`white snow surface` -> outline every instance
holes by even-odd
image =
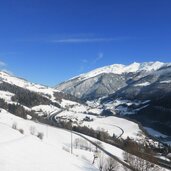
[[[145,82],[143,83],[133,85],[136,87],[141,87],[150,85],[150,83],[148,82]]]
[[[102,113],[103,109],[93,108],[91,109],[89,109],[88,112],[99,115]]]
[[[0,158],[0,170],[5,171],[48,171],[57,171],[55,170],[64,171],[68,170],[73,171],[87,171],[89,170],[94,171],[98,171],[95,166],[92,165],[90,160],[93,158],[93,154],[88,152],[89,157],[88,161],[82,158],[75,156],[78,154],[72,155],[64,149],[70,149],[70,133],[65,131],[48,126],[21,119],[9,113],[2,109],[0,115]],[[39,131],[43,132],[45,136],[43,140],[38,139],[36,136],[30,135],[29,130],[32,125],[35,129],[35,135]],[[22,128],[24,130],[24,134],[18,133],[20,132],[11,128],[13,122],[16,122],[18,128]]]
[[[151,135],[157,137],[161,137],[166,138],[168,136],[166,135],[165,135],[153,129],[148,127],[144,127],[145,130]]]
[[[61,106],[65,108],[65,107],[69,107],[75,105],[79,104],[78,103],[68,100],[62,99],[61,104]]]
[[[42,113],[40,112],[44,113],[49,114],[55,111],[58,112],[56,111],[60,111],[60,109],[52,105],[41,105],[37,106],[31,107],[33,108],[31,109],[37,112],[39,112]]]
[[[99,158],[96,159],[93,166],[92,163],[94,152],[96,148],[91,144],[83,139],[80,140],[83,144],[87,144],[87,147],[91,147],[90,151],[83,148],[76,148],[75,141],[81,137],[73,133],[73,155],[70,154],[71,132],[60,129],[46,125],[23,119],[13,115],[2,109],[1,108],[0,117],[0,166],[0,170],[5,171],[42,171],[57,171],[55,170],[64,171],[68,170],[73,171],[98,171],[97,166],[98,166]],[[116,147],[103,142],[98,141],[101,143],[102,147],[108,151],[122,160],[124,160],[123,153],[124,151]],[[43,141],[36,137],[36,136],[39,131],[44,134]],[[102,152],[100,151],[96,154],[99,156],[103,156],[104,160],[108,157]],[[99,140],[88,136],[84,136],[90,140],[96,142]],[[30,135],[30,130],[31,126],[35,130],[34,135]],[[119,165],[117,171],[124,171],[123,166]],[[13,129],[12,128],[13,123],[16,123],[17,129]],[[24,134],[21,134],[18,130],[23,128]]]
[[[11,98],[16,94],[11,93],[7,91],[4,91],[0,90],[0,98],[5,100],[5,102],[11,102]]]
[[[135,62],[129,65],[115,64],[99,68],[89,72],[85,74],[82,74],[78,76],[71,79],[71,80],[77,78],[81,79],[82,80],[97,76],[98,75],[104,73],[110,73],[119,74],[135,72],[145,71],[148,72],[155,71],[165,66],[170,66],[171,64],[171,63],[164,63],[157,61],[155,62],[149,62],[139,63]]]
[[[17,102],[12,101],[11,98],[16,94],[10,93],[12,92],[4,91],[0,90],[0,99],[3,99],[6,103],[11,104],[15,104],[16,106]],[[31,109],[23,105],[20,106],[23,106],[26,110],[30,111]]]
[[[101,110],[103,109],[93,108],[89,106],[85,105],[75,102],[63,99],[62,100],[62,101],[60,105],[64,108],[69,108],[69,111],[77,113],[92,113],[96,115],[101,115],[99,114],[103,111]]]
[[[164,80],[166,81],[162,81],[159,83],[164,84],[171,83],[171,80]]]
[[[114,133],[117,136],[123,135],[121,137],[125,139],[129,136],[130,138],[137,139],[142,139],[144,138],[144,134],[143,133],[140,129],[138,125],[138,124],[135,123],[122,118],[114,117],[116,116],[104,117],[100,117],[92,115],[88,115],[81,113],[77,113],[69,111],[64,111],[57,115],[60,117],[66,119],[71,119],[77,122],[77,124],[81,125],[82,126],[87,126],[96,130],[102,130],[107,131],[112,137]],[[93,121],[83,121],[83,119],[87,116],[91,118],[89,119],[93,119]],[[123,130],[124,132],[121,131]],[[140,135],[142,136],[139,136]]]
[[[40,93],[44,95],[48,95],[51,96],[52,101],[53,100],[55,100],[54,93],[55,92],[59,92],[59,91],[52,88],[37,84],[33,83],[30,82],[21,78],[18,78],[9,74],[5,72],[2,72],[1,70],[0,75],[0,80],[8,83],[14,85],[27,89],[34,92]]]

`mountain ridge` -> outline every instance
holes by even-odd
[[[81,74],[70,79],[67,81],[80,77],[82,77],[86,79],[87,76],[88,78],[96,76],[102,73],[109,73],[120,74],[133,72],[148,71],[156,70],[162,67],[166,66],[170,66],[171,64],[171,63],[165,63],[157,61],[153,62],[141,62],[143,63],[134,62],[130,64],[126,65],[120,64],[115,64],[109,65],[95,69],[86,73]]]
[[[56,87],[56,89],[75,96],[82,99],[87,100],[91,100],[110,95],[110,94],[114,93],[119,89],[124,87],[128,85],[131,80],[134,81],[146,76],[147,75],[156,71],[163,68],[167,68],[167,67],[171,66],[171,63],[164,63],[156,61],[157,62],[151,62],[137,63],[135,62],[131,64],[126,66],[127,65],[115,64],[96,69],[87,73],[79,75],[79,76],[72,78],[69,80],[59,84]],[[119,83],[120,85],[117,84]]]

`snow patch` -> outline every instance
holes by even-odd
[[[53,112],[53,111],[57,111],[55,112],[60,111],[60,109],[52,105],[38,105],[40,106],[36,106],[32,107],[32,110],[36,111],[36,112],[49,114]]]
[[[159,83],[164,84],[171,83],[171,80],[164,80],[166,81],[162,81]]]
[[[7,91],[4,91],[0,90],[0,98],[5,100],[5,102],[11,102],[11,98],[16,94],[11,93]]]
[[[61,106],[65,108],[65,107],[74,106],[72,105],[77,105],[78,103],[68,100],[62,99]]]
[[[143,82],[145,83],[135,84],[134,87],[141,87],[150,85],[150,83],[148,82]]]
[[[166,138],[167,136],[153,129],[148,127],[144,127],[145,130],[151,135],[157,137],[161,137]]]

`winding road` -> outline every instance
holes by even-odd
[[[118,162],[129,169],[134,171],[134,168],[133,168],[127,163],[123,161],[116,156],[106,150],[94,142],[89,139],[85,136],[77,132],[73,131],[72,132],[72,133],[78,136],[79,136],[89,142],[93,145],[95,146],[100,150],[104,152],[104,153]],[[55,125],[57,124],[56,117],[57,115],[63,111],[62,109],[61,111],[55,112],[53,112],[53,114],[49,116],[49,120]],[[69,132],[70,132],[69,130],[61,128],[58,128],[63,130]],[[123,130],[121,135],[125,132]]]
[[[97,147],[98,149],[102,151],[107,155],[115,160],[119,163],[123,165],[125,167],[133,171],[134,171],[136,170],[127,163],[116,156],[103,148],[94,142],[89,139],[85,136],[77,132],[73,131],[71,132],[76,135],[81,137],[92,144],[93,145]],[[51,122],[55,125],[57,125],[57,123],[56,116],[60,113],[64,111],[62,108],[61,110],[56,112],[54,110],[53,114],[52,114],[48,117]],[[169,164],[164,161],[160,159],[158,162],[159,165],[168,169],[171,169],[171,168],[170,164]],[[124,130],[120,127],[116,125],[110,125],[116,127],[121,130],[121,133],[117,138],[123,137],[121,136],[124,134]],[[65,131],[70,132],[69,130],[61,128],[58,129],[61,129]],[[121,147],[120,149],[122,150]]]

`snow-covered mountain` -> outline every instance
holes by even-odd
[[[19,78],[15,76],[9,74],[5,72],[0,72],[0,81],[3,82],[9,83],[9,84],[17,86],[28,90],[31,91],[38,93],[51,98],[53,100],[55,99],[54,94],[56,92],[60,92],[56,90],[55,90],[52,88],[38,84],[32,83],[22,78]]]
[[[143,71],[149,72],[151,71],[155,71],[163,67],[165,67],[171,65],[171,63],[164,63],[160,62],[156,61],[158,62],[149,62],[139,63],[135,62],[129,65],[115,64],[96,69],[85,74],[80,74],[82,75],[78,76],[81,80],[83,79],[87,79],[105,73],[121,74],[128,73],[133,73]],[[77,78],[76,76],[75,78]]]
[[[107,97],[103,98],[101,102],[104,106],[107,104],[111,107],[112,106],[108,104],[113,104],[114,108],[110,110],[112,110],[119,114],[127,115],[131,118],[138,120],[140,122],[145,126],[151,127],[167,135],[171,136],[171,103],[170,105],[171,97],[171,66],[167,66],[169,67],[164,67],[143,77],[137,80],[133,80],[126,86],[114,93]],[[118,101],[117,100],[121,101],[119,104],[114,102]]]
[[[16,77],[5,72],[0,72],[0,107],[10,111],[12,113],[25,118],[29,115],[41,115],[45,116],[56,110],[57,111],[61,109],[62,107],[62,103],[64,99],[67,100],[76,102],[76,100],[79,104],[79,100],[76,98],[49,87],[33,83],[30,82],[24,79]]]
[[[144,63],[134,63],[127,66],[118,64],[116,64],[100,68],[73,78],[63,83],[59,84],[56,88],[61,91],[66,92],[82,99],[87,100],[99,101],[102,108],[107,110],[111,112],[116,115],[125,115],[142,123],[144,126],[152,128],[161,132],[164,134],[171,136],[171,107],[170,103],[171,99],[171,63],[153,62],[146,62]]]
[[[92,100],[100,97],[107,96],[128,85],[130,81],[135,81],[158,70],[162,68],[166,68],[171,65],[171,63],[153,62],[146,62],[144,63],[135,63],[125,66],[127,65],[116,64],[96,69],[87,73],[83,74],[80,75],[69,80],[58,85],[57,85],[56,89],[73,95],[80,98]]]

